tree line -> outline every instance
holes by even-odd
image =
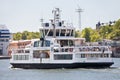
[[[108,39],[112,40],[116,38],[119,38],[120,36],[120,19],[115,22],[113,23],[115,24],[112,24],[100,25],[98,29],[93,29],[89,27],[82,30],[82,32],[76,31],[76,37],[81,37],[86,38],[86,41],[89,42],[93,42],[100,41],[104,39]]]
[[[112,25],[108,24],[104,25],[100,25],[98,26],[99,28],[97,29],[93,29],[89,27],[84,29],[80,32],[81,31],[75,31],[75,37],[79,37],[86,38],[86,41],[89,42],[94,42],[99,41],[105,39],[111,39],[111,40],[115,38],[120,37],[120,19],[117,21]],[[18,32],[13,34],[13,40],[23,40],[32,39],[39,38],[40,37],[40,33],[38,32],[34,32],[24,31],[22,32]]]
[[[35,39],[40,37],[40,33],[38,32],[34,32],[25,31],[21,32],[18,32],[13,34],[13,40],[26,40]]]

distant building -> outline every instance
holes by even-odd
[[[111,56],[115,57],[119,57],[120,59],[120,41],[117,41],[113,42],[111,46],[112,46],[113,55]]]
[[[9,30],[10,29],[6,29],[8,28],[4,25],[0,25],[0,56],[7,56],[8,54],[8,49],[7,51],[9,43],[9,42],[12,37],[12,35]]]
[[[21,40],[17,41],[11,41],[8,48],[8,55],[10,56],[12,52],[13,49],[24,48],[31,43],[31,40]]]
[[[96,30],[99,30],[101,27],[109,25],[107,26],[111,26],[114,25],[116,21],[110,21],[106,23],[102,23],[99,21],[96,25]]]

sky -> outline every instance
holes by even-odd
[[[78,14],[76,11],[79,7],[84,10],[83,11],[81,14],[81,28],[83,29],[87,27],[91,27],[91,28],[95,29],[96,24],[100,21],[100,22],[107,23],[107,22],[116,20],[120,19],[120,0],[0,0],[0,24],[2,25],[6,25],[7,27],[12,33],[26,31],[24,30],[30,31],[34,31],[32,32],[39,31],[39,27],[41,26],[40,19],[43,18],[44,20],[44,22],[48,22],[49,20],[53,18],[52,10],[55,8],[60,8],[61,10],[61,16],[62,20],[64,20],[69,23],[73,23],[74,27],[78,28]]]

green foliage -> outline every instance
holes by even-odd
[[[90,40],[92,41],[90,42],[95,42],[100,40],[100,36],[98,32],[95,30],[93,30],[91,34]]]
[[[13,40],[21,40],[22,36],[23,35],[19,32],[15,33],[13,35]]]
[[[91,28],[85,28],[82,32],[82,37],[86,38],[86,42],[90,42],[90,40]]]
[[[13,40],[26,40],[29,39],[27,40],[32,39],[39,38],[40,37],[40,33],[38,32],[33,32],[23,31],[22,33],[18,32],[13,34]]]
[[[29,34],[30,35],[28,31],[24,31],[22,34],[22,39],[24,40],[28,39]]]
[[[100,40],[100,36],[98,32],[95,30],[91,28],[85,28],[82,32],[81,36],[84,38],[86,38],[86,41],[89,42],[95,42],[99,40]]]
[[[110,38],[113,39],[117,37],[120,37],[120,29],[118,30],[116,30],[110,33]]]
[[[104,39],[113,39],[117,37],[120,37],[120,18],[118,21],[117,20],[115,24],[111,26],[107,25],[105,26],[101,26],[100,31],[99,29],[99,33],[103,40]]]
[[[75,37],[79,37],[80,39],[81,35],[81,33],[78,29],[78,31],[75,31]]]
[[[109,36],[111,35],[109,35],[113,30],[113,26],[112,26],[106,25],[108,26],[101,26],[100,31],[99,29],[99,33],[102,39],[109,39],[110,37]]]
[[[120,30],[120,19],[115,23],[114,27],[114,31],[116,29]]]

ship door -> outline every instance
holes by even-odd
[[[42,63],[42,58],[45,58],[45,54],[44,53],[40,53],[40,63]]]
[[[44,51],[40,52],[40,63],[42,63],[42,60],[43,58],[46,59],[50,57],[49,55],[49,51]]]
[[[3,49],[0,48],[0,55],[4,54],[3,53]]]

